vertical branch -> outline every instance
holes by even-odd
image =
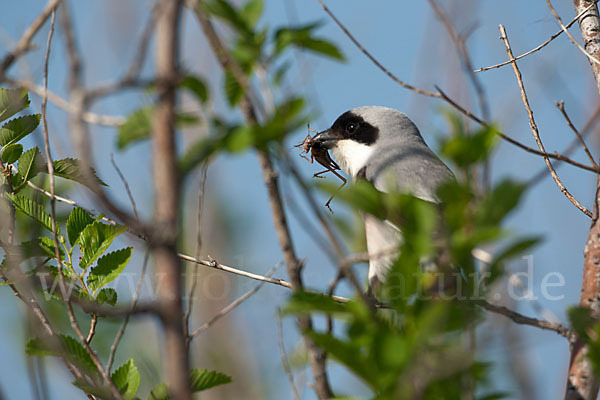
[[[600,18],[598,8],[595,1],[589,0],[573,0],[575,11],[577,15],[587,10],[578,20],[584,43],[584,47],[589,55],[596,59],[600,59],[600,37],[598,36],[600,33]],[[588,57],[597,86],[600,92],[600,64],[593,61]]]
[[[279,189],[278,175],[274,168],[269,154],[263,150],[258,150],[258,156],[264,181],[267,189],[274,225],[289,277],[292,289],[296,291],[303,290],[302,273],[302,263],[297,257],[293,245]],[[236,61],[231,57],[207,16],[202,13],[199,8],[200,0],[189,0],[188,4],[193,10],[212,50],[223,70],[230,70],[238,82],[244,89],[244,96],[240,103],[240,109],[247,123],[252,126],[258,124],[257,111],[261,111],[259,106],[253,103],[254,96],[247,78]],[[319,399],[327,399],[333,397],[333,392],[329,384],[326,367],[326,353],[315,344],[307,335],[303,335],[315,381],[314,388]],[[298,326],[303,333],[313,329],[311,317],[302,315],[297,318]]]
[[[596,186],[593,217],[584,251],[583,277],[580,301],[581,306],[590,308],[592,316],[599,320],[600,317],[600,282],[598,276],[600,269],[600,225],[598,218],[600,199],[600,175]],[[589,400],[597,398],[599,387],[599,383],[595,375],[590,360],[586,357],[587,348],[581,340],[577,340],[572,346],[566,387],[565,400],[584,399]],[[595,58],[600,58],[600,19],[597,6],[594,1],[586,0],[573,0],[576,13],[579,14],[587,8],[589,9],[579,20],[579,24],[586,51]],[[600,64],[589,61],[597,86],[600,92]]]
[[[165,336],[164,355],[166,362],[165,368],[168,386],[173,398],[180,400],[192,400],[189,376],[189,359],[183,327],[182,286],[182,265],[177,256],[177,246],[178,214],[180,199],[180,189],[176,155],[175,130],[176,88],[178,77],[179,39],[179,25],[182,4],[182,0],[161,0],[160,7],[156,23],[156,65],[158,102],[153,123],[153,172],[155,207],[155,223],[152,236],[152,251],[156,264],[156,279],[162,279],[162,288],[157,299]]]

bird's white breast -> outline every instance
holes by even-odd
[[[351,140],[346,139],[344,140],[339,140],[336,145],[332,150],[333,155],[343,170],[354,178],[358,173],[366,164],[374,152],[374,148],[370,146]]]

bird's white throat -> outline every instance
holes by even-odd
[[[332,150],[333,155],[342,169],[354,179],[358,173],[367,163],[367,162],[374,152],[374,148],[370,146],[352,140],[346,139],[337,141],[336,145]]]

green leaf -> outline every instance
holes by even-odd
[[[244,93],[242,86],[240,85],[231,71],[227,70],[225,74],[224,85],[224,89],[225,93],[229,106],[233,107],[237,105],[242,98]]]
[[[84,368],[90,372],[97,372],[96,367],[90,355],[79,341],[72,337],[60,334],[55,335],[57,336],[51,337],[30,339],[26,344],[26,354],[36,356],[57,356],[64,357],[76,364]],[[57,339],[58,343],[51,343]],[[54,345],[59,344],[59,349]]]
[[[67,230],[67,235],[71,246],[75,246],[75,245],[79,240],[81,232],[85,229],[85,227],[94,222],[94,219],[90,216],[88,212],[79,207],[75,207],[71,212],[67,220],[66,226]]]
[[[229,383],[233,380],[228,376],[219,372],[209,370],[193,368],[190,373],[191,387],[193,392],[203,391],[213,387]],[[168,389],[164,382],[155,386],[150,393],[147,400],[169,400]]]
[[[505,216],[517,206],[523,193],[526,189],[526,185],[510,179],[504,179],[493,187],[491,191],[484,200],[477,211],[476,222],[481,226],[498,226]]]
[[[89,383],[86,379],[80,378],[72,382],[72,384],[83,391],[87,394],[90,394],[98,398],[103,399],[110,399],[114,398],[108,386],[97,386]]]
[[[116,369],[111,375],[111,379],[121,394],[123,395],[124,399],[133,399],[137,392],[140,381],[140,375],[133,359],[129,359],[129,360]]]
[[[16,181],[19,185],[29,181],[33,178],[40,172],[45,171],[46,169],[45,161],[40,152],[37,146],[35,146],[28,150],[21,155],[19,159],[18,164],[19,173],[15,177]]]
[[[117,304],[118,299],[118,295],[115,289],[111,288],[102,288],[98,293],[95,300],[99,304],[108,304],[113,306]]]
[[[349,313],[348,304],[341,303],[324,294],[307,292],[295,292],[291,295],[287,304],[283,310],[284,313],[300,313],[323,312],[328,314],[343,313]]]
[[[17,143],[13,143],[6,146],[2,149],[2,153],[1,157],[2,161],[6,164],[11,164],[17,161],[21,155],[23,151],[23,146]]]
[[[441,153],[453,161],[459,167],[464,168],[487,159],[496,145],[499,141],[499,137],[497,129],[493,126],[487,126],[473,133],[466,132],[459,117],[453,114],[445,113],[452,130],[452,136],[442,139],[441,144]]]
[[[12,202],[16,209],[29,216],[39,222],[43,226],[51,232],[52,232],[52,220],[50,215],[45,212],[42,205],[29,198],[20,195],[6,194],[4,195]],[[60,230],[58,224],[56,227],[57,234],[60,234]]]
[[[19,141],[31,133],[39,125],[41,114],[35,114],[33,115],[27,115],[13,119],[5,123],[0,130],[0,146],[5,146]]]
[[[116,237],[127,230],[127,226],[117,225],[109,225],[98,222],[94,222],[94,223],[87,225],[81,233],[79,241],[83,256],[80,262],[80,268],[85,269],[89,266],[105,252]]]
[[[168,389],[165,383],[160,383],[153,388],[149,394],[147,399],[150,400],[169,400]]]
[[[189,90],[199,99],[201,103],[205,103],[208,99],[208,90],[204,82],[198,78],[192,75],[186,75],[180,83],[180,86]]]
[[[275,55],[281,54],[284,49],[291,45],[301,48],[342,61],[346,59],[334,44],[324,39],[312,36],[312,32],[322,24],[320,23],[311,23],[306,25],[295,27],[280,28],[275,33]]]
[[[249,0],[244,6],[241,11],[241,15],[250,27],[254,27],[262,14],[264,5],[262,0]]]
[[[60,159],[53,162],[54,172],[55,176],[74,181],[92,188],[96,187],[88,180],[88,175],[94,180],[97,185],[107,186],[107,184],[98,177],[95,170],[92,167],[87,175],[83,170],[83,166],[79,160],[71,158]]]
[[[229,383],[232,381],[231,377],[222,373],[214,371],[204,369],[200,369],[194,368],[191,372],[191,385],[193,392],[197,392],[205,390],[217,386]]]
[[[178,162],[178,167],[180,174],[184,177],[192,171],[193,169],[206,160],[219,149],[222,142],[220,139],[212,137],[205,137],[188,147],[185,153]]]
[[[8,89],[0,88],[0,122],[1,122],[9,118],[13,115],[22,110],[28,107],[30,103],[27,90],[23,89]]]
[[[87,278],[87,283],[90,290],[95,291],[109,283],[122,273],[132,254],[132,247],[127,248],[121,249],[107,254],[98,259],[97,266],[92,268]]]
[[[573,330],[583,337],[587,337],[587,332],[596,322],[592,316],[589,308],[577,306],[575,307],[570,307],[567,311],[568,317]]]
[[[137,110],[136,110],[128,116],[126,122],[119,128],[119,132],[117,138],[117,145],[120,150],[135,142],[148,138],[150,135],[152,127],[152,118],[154,109],[151,105]]]
[[[242,15],[225,0],[214,0],[210,1],[205,1],[200,3],[200,6],[207,12],[223,20],[228,23],[241,34],[245,36],[253,36],[253,32],[246,20]]]
[[[31,240],[23,242],[17,245],[10,245],[6,243],[2,243],[2,247],[5,252],[6,260],[13,263],[19,263],[34,257],[40,257],[55,258],[55,253],[54,240],[51,238],[42,236]],[[61,247],[59,245],[59,253],[62,259],[64,259],[64,253]]]

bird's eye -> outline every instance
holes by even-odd
[[[346,129],[347,133],[352,134],[354,134],[358,128],[358,124],[354,122],[350,122],[346,125]]]

